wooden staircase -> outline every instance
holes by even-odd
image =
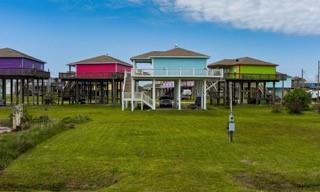
[[[133,103],[134,108],[136,108],[138,102],[139,103],[140,103],[141,108],[143,111],[143,106],[145,105],[151,108],[153,108],[153,101],[151,97],[144,92],[140,92],[134,91],[134,93],[132,96],[132,84],[133,80],[131,76],[131,73],[125,72],[124,79],[124,83],[122,89],[122,110],[128,108],[128,102]]]

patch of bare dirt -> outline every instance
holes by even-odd
[[[272,173],[262,172],[260,173],[251,174],[249,173],[240,173],[235,176],[236,181],[240,183],[240,184],[252,189],[263,191],[278,192],[299,192],[307,190],[308,191],[320,191],[320,179],[317,183],[309,181],[308,182],[307,178],[302,178],[299,182],[291,180],[287,177],[283,175],[276,173]]]

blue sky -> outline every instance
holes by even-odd
[[[41,59],[47,61],[47,67],[56,77],[58,72],[67,71],[66,64],[78,60],[107,53],[128,62],[130,57],[151,50],[164,50],[173,48],[176,43],[181,47],[205,53],[211,56],[210,62],[226,58],[233,58],[245,56],[250,56],[280,64],[279,71],[294,75],[300,75],[301,68],[305,68],[305,75],[309,80],[314,80],[316,75],[317,62],[320,58],[319,52],[320,42],[320,24],[316,23],[318,15],[307,16],[315,20],[306,21],[306,15],[287,17],[283,19],[271,18],[273,16],[259,15],[259,19],[250,19],[247,8],[241,5],[241,0],[237,0],[239,5],[232,7],[230,11],[237,9],[245,14],[235,16],[227,12],[230,6],[221,0],[215,4],[206,0],[188,0],[189,4],[180,0],[125,0],[121,1],[110,0],[0,0],[0,47],[10,47],[24,52]],[[266,9],[258,12],[267,12],[273,8],[262,5],[258,5]],[[313,12],[312,7],[307,9],[306,13]],[[314,0],[301,0],[309,3]],[[285,3],[291,0],[279,0]],[[319,32],[313,26],[319,26]],[[224,11],[219,14],[220,9]]]

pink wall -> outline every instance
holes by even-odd
[[[80,78],[102,78],[102,77],[106,78],[111,77],[112,73],[119,72],[124,72],[125,70],[129,70],[132,68],[130,67],[125,65],[117,64],[113,64],[107,63],[109,64],[78,64],[76,65],[76,69],[77,77]]]

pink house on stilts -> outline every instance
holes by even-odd
[[[103,55],[95,57],[75,62],[68,64],[70,70],[66,73],[60,73],[59,75],[60,79],[64,82],[64,87],[62,93],[62,100],[69,100],[69,102],[78,103],[108,103],[110,102],[114,104],[116,103],[120,103],[121,97],[121,88],[125,71],[131,71],[132,65],[119,59],[112,57],[108,55]]]

